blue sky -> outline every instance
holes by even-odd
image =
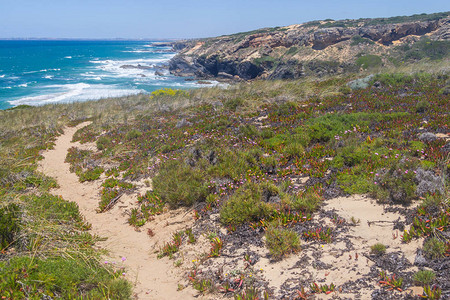
[[[376,1],[346,0],[296,0],[184,0],[167,0],[163,1],[145,0],[0,0],[0,38],[23,37],[84,38],[183,38],[215,36],[267,27],[281,26],[328,18],[339,19],[369,17],[384,17],[446,11],[450,10],[450,1],[446,0],[425,1],[421,0],[380,0]]]

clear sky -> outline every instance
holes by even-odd
[[[336,19],[371,17],[384,17],[425,13],[441,12],[450,10],[450,1],[446,0],[293,0],[135,0],[0,0],[0,38],[48,37],[53,38],[181,38],[208,37],[251,30],[266,27],[282,26],[329,18]]]

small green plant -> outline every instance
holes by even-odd
[[[383,286],[388,287],[389,290],[397,290],[401,292],[402,292],[403,278],[399,277],[398,278],[395,274],[391,276],[388,276],[385,272],[381,271],[379,277],[380,275],[381,280],[378,282]]]
[[[297,234],[293,231],[286,229],[282,228],[278,228],[274,226],[269,226],[266,232],[266,245],[269,251],[273,258],[277,260],[291,253],[294,253],[300,250],[300,240]]]
[[[427,286],[424,286],[424,291],[422,295],[420,295],[421,298],[433,300],[437,300],[441,298],[441,296],[442,292],[440,288],[435,286],[436,287],[431,288],[429,285],[425,285]]]
[[[259,292],[255,287],[246,288],[246,289],[240,293],[235,295],[234,298],[236,300],[258,300],[259,298]]]
[[[211,240],[211,247],[209,257],[216,257],[220,256],[221,249],[223,248],[223,240],[218,237],[216,237]]]
[[[303,232],[303,237],[307,240],[316,240],[320,242],[331,243],[332,237],[332,229],[327,227],[326,231],[324,228],[318,228],[314,230],[309,230],[305,232]]]
[[[386,246],[384,244],[380,243],[376,243],[370,247],[371,249],[370,253],[377,256],[381,256],[385,254],[386,250]]]
[[[223,285],[219,287],[219,291],[226,294],[232,292],[234,292],[234,290],[231,285],[229,281],[227,279]]]
[[[443,257],[446,251],[446,244],[437,238],[433,237],[424,243],[423,248],[423,250],[426,256],[432,259],[435,259]]]
[[[357,225],[361,222],[360,219],[356,219],[353,215],[350,220],[352,224],[356,226]]]
[[[212,289],[213,288],[213,284],[211,280],[210,279],[200,278],[197,276],[197,272],[196,270],[192,270],[188,276],[188,277],[194,289],[198,290],[200,293],[204,293]]]
[[[180,267],[183,263],[184,262],[180,259],[178,260],[173,263],[175,267]]]
[[[181,246],[182,241],[182,237],[184,233],[183,231],[180,231],[173,234],[172,241],[165,243],[161,249],[158,255],[158,259],[162,258],[168,255],[170,259],[172,259],[174,254],[179,251],[179,247]]]
[[[335,286],[332,282],[330,285],[324,284],[319,286],[318,284],[314,282],[310,286],[311,292],[314,293],[318,294],[323,293],[328,294],[332,293],[335,289]]]
[[[441,212],[438,216],[434,217],[426,213],[426,206],[418,207],[418,213],[424,215],[419,217],[417,215],[414,219],[409,231],[405,230],[402,238],[404,242],[408,242],[415,238],[425,236],[429,236],[433,234],[438,232],[445,231],[448,227],[450,223],[449,220],[449,216],[445,212]]]
[[[423,286],[427,286],[431,284],[435,279],[436,278],[436,274],[431,270],[421,270],[414,274],[413,278],[415,282],[416,282]]]
[[[185,230],[185,233],[188,237],[188,243],[193,244],[197,241],[196,240],[195,236],[192,231],[192,228],[189,228]]]

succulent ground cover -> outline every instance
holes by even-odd
[[[145,196],[139,196],[137,205],[130,214],[130,224],[138,227],[152,220],[152,215],[159,214],[164,204],[169,209],[184,206],[193,208],[197,220],[192,230],[194,236],[207,232],[215,234],[211,239],[211,251],[200,258],[189,276],[192,285],[202,293],[221,292],[239,299],[255,299],[259,297],[292,297],[305,298],[317,293],[329,294],[338,290],[353,293],[350,282],[338,287],[332,282],[322,284],[307,282],[297,288],[275,290],[264,279],[262,273],[252,267],[262,254],[249,250],[241,254],[242,270],[237,263],[234,272],[224,274],[213,272],[214,260],[222,256],[238,258],[239,243],[267,247],[266,257],[275,262],[294,256],[306,248],[333,243],[351,226],[358,226],[357,215],[347,220],[322,208],[327,199],[354,194],[368,194],[387,210],[398,211],[405,219],[396,225],[402,231],[399,238],[405,243],[424,238],[424,246],[417,250],[422,262],[419,266],[433,269],[439,279],[424,289],[424,298],[429,293],[449,294],[449,283],[446,277],[449,250],[448,227],[450,210],[448,205],[449,147],[449,98],[443,91],[447,83],[447,76],[383,74],[373,77],[368,88],[342,93],[298,99],[263,101],[251,106],[252,99],[237,95],[222,100],[208,101],[197,96],[198,103],[179,110],[160,106],[158,113],[136,114],[135,119],[126,123],[113,123],[99,120],[77,133],[76,140],[83,142],[96,142],[98,150],[75,160],[68,158],[75,170],[80,166],[102,168],[106,178],[128,182],[148,179],[152,187]],[[401,292],[414,285],[414,274],[400,269],[387,273],[389,255],[383,245],[368,245],[365,255],[371,258],[378,268],[365,275],[373,288],[372,297],[379,299],[389,292]],[[161,256],[174,257],[187,238],[179,234],[161,250]],[[169,102],[177,94],[160,91],[148,100],[160,103]],[[342,81],[323,80],[315,83],[314,90],[334,84],[344,90]]]
[[[446,93],[447,75],[413,74],[383,74],[373,77],[366,89],[349,90],[346,84],[351,77],[285,82],[253,82],[224,90],[214,89],[185,92],[159,91],[152,95],[106,102],[54,106],[47,108],[51,125],[10,130],[2,133],[2,157],[1,222],[3,255],[0,264],[0,277],[12,273],[25,278],[33,278],[30,272],[36,272],[42,283],[13,284],[17,279],[3,280],[2,296],[46,293],[64,297],[114,292],[123,299],[129,296],[129,286],[112,270],[100,265],[92,270],[97,271],[57,284],[47,265],[73,251],[91,257],[95,266],[96,253],[90,248],[95,242],[75,206],[47,193],[56,184],[54,180],[36,172],[39,151],[48,148],[63,126],[89,119],[92,123],[75,133],[74,141],[95,145],[94,149],[70,148],[66,160],[82,182],[101,180],[99,212],[106,211],[119,202],[123,192],[134,196],[137,202],[129,212],[128,223],[138,230],[166,211],[182,207],[188,207],[196,221],[190,229],[171,233],[171,240],[159,248],[158,257],[186,270],[185,282],[180,282],[179,289],[191,286],[205,297],[217,297],[218,293],[234,299],[309,299],[315,295],[383,299],[407,297],[448,297],[450,292],[449,269],[449,128],[450,100]],[[384,225],[383,241],[367,238],[367,244],[357,245],[352,237],[369,233]],[[51,233],[36,239],[36,232],[28,232],[36,220],[50,225]],[[183,249],[203,243],[207,244],[192,262],[185,261]],[[74,232],[76,243],[60,242],[58,227]],[[363,205],[364,209],[348,215],[339,203],[352,200],[351,205]],[[25,109],[2,113],[22,118],[27,125],[33,123]],[[48,202],[61,210],[57,215],[34,205]],[[37,253],[36,269],[28,270],[33,264],[26,260],[29,253]],[[134,187],[143,181],[148,188],[145,193],[138,194]],[[390,216],[386,220],[373,219],[363,214],[373,209],[373,216]],[[72,255],[64,263],[56,261],[56,265],[68,264],[79,256]],[[348,278],[335,265],[345,264]],[[75,282],[77,287],[66,288],[67,282]],[[69,115],[76,105],[79,114]],[[80,282],[81,278],[93,278],[88,283]],[[370,198],[347,197],[363,194]],[[156,234],[149,228],[148,239]],[[103,107],[102,114],[95,113],[98,107]]]

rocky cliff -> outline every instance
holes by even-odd
[[[450,22],[449,13],[427,14],[404,17],[335,21],[331,20],[317,21],[283,27],[261,29],[255,31],[205,39],[178,41],[172,47],[180,53],[171,60],[169,67],[171,73],[180,76],[194,76],[198,78],[218,78],[244,80],[259,78],[276,79],[293,79],[310,74],[321,75],[397,63],[408,59],[441,58],[448,56],[448,40],[450,36]]]

